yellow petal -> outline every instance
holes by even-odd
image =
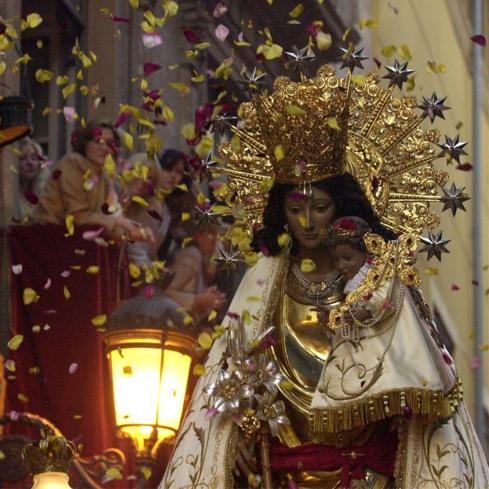
[[[300,266],[300,270],[304,273],[308,273],[314,271],[316,268],[314,261],[310,259],[303,259],[301,262]]]
[[[59,86],[63,86],[67,84],[69,80],[68,76],[57,76],[56,79],[56,85]]]
[[[34,289],[30,288],[25,288],[23,291],[23,301],[24,305],[28,305],[32,303],[34,303],[38,301],[40,297]]]
[[[170,82],[169,85],[172,88],[176,90],[181,94],[179,95],[186,95],[191,92],[191,89],[185,83],[179,82]]]
[[[208,317],[208,321],[210,322],[214,320],[217,316],[217,311],[213,310],[213,312],[212,310]]]
[[[360,29],[369,28],[376,28],[378,27],[378,23],[376,20],[372,19],[360,19],[359,24]]]
[[[107,316],[106,314],[102,314],[96,316],[91,319],[91,322],[94,326],[99,327],[103,326],[106,322],[107,320]]]
[[[329,117],[326,122],[329,127],[338,131],[342,130],[341,129],[336,118],[337,117]]]
[[[66,98],[71,94],[73,93],[76,87],[76,83],[72,83],[63,88],[62,93],[63,97]]]
[[[123,131],[123,142],[126,147],[129,151],[132,151],[133,149],[133,136],[129,133],[125,131]]]
[[[401,58],[407,61],[412,60],[412,57],[409,49],[407,45],[404,44],[399,47],[399,54]]]
[[[280,247],[286,247],[289,243],[291,239],[290,235],[287,233],[283,233],[278,236],[277,241]]]
[[[193,323],[194,322],[193,318],[189,315],[187,313],[184,317],[183,322],[184,325],[189,325]]]
[[[182,212],[181,215],[181,220],[184,222],[190,219],[190,213],[188,212]]]
[[[331,34],[320,31],[319,31],[316,36],[315,40],[319,50],[324,51],[328,50],[331,47],[332,43],[332,38]]]
[[[268,60],[272,60],[281,57],[283,52],[283,48],[280,46],[274,43],[270,44],[263,44],[258,47],[257,52],[259,54],[263,54],[266,59]]]
[[[204,365],[200,364],[196,364],[193,368],[193,374],[197,376],[201,376],[205,374],[205,369]]]
[[[104,168],[108,175],[110,176],[114,176],[116,171],[116,166],[113,158],[111,154],[109,152],[105,158],[104,164]]]
[[[7,346],[9,349],[14,351],[18,349],[22,343],[24,338],[24,336],[22,335],[15,335],[8,341]]]
[[[28,402],[29,400],[29,398],[25,395],[21,393],[18,393],[17,398],[22,402]]]
[[[54,75],[51,71],[43,69],[37,69],[35,73],[35,77],[38,82],[43,83],[51,81],[54,77]]]
[[[65,285],[63,288],[63,293],[66,300],[69,300],[71,298],[71,294],[69,290]]]
[[[381,51],[382,55],[388,58],[390,58],[394,56],[396,54],[397,50],[396,46],[392,45],[387,45],[389,46],[384,46]]]
[[[115,467],[111,467],[106,470],[105,475],[106,478],[112,480],[122,480],[123,477],[121,471],[117,468]]]
[[[39,26],[43,21],[42,17],[37,13],[32,13],[28,15],[27,14],[26,20],[27,26],[30,28],[35,28]]]
[[[289,12],[289,16],[292,18],[298,18],[303,13],[304,9],[304,7],[302,3],[299,3],[294,7],[292,11]]]
[[[100,268],[101,267],[94,265],[87,267],[86,272],[88,274],[98,274],[100,270]]]
[[[293,105],[288,105],[285,109],[285,110],[288,114],[295,115],[302,115],[306,113],[304,110],[297,106],[292,104]]]
[[[182,126],[182,127],[180,132],[183,137],[188,140],[192,140],[196,138],[197,136],[196,127],[195,129],[195,124],[191,123],[187,123]]]
[[[257,263],[258,259],[258,253],[250,251],[244,253],[244,257],[245,263],[249,266],[253,266]]]
[[[283,146],[279,144],[280,145],[276,145],[274,149],[274,155],[276,160],[279,161],[283,159],[285,154],[284,153]]]
[[[131,7],[135,9],[137,9],[139,6],[139,0],[128,0]]]
[[[204,349],[209,349],[212,345],[212,339],[211,335],[207,332],[204,332],[200,333],[197,340],[200,347]]]
[[[74,223],[74,217],[72,214],[68,214],[65,218],[65,227],[66,225],[67,233],[66,232],[65,236],[72,236],[74,233],[75,228]]]
[[[140,277],[141,273],[141,269],[135,264],[131,262],[130,264],[129,262],[129,272],[132,278],[136,279]]]

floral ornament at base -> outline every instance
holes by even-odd
[[[204,391],[208,398],[208,415],[213,416],[228,416],[240,427],[246,441],[251,443],[259,440],[261,449],[261,460],[268,459],[268,432],[273,436],[278,436],[280,424],[291,424],[285,413],[285,406],[283,400],[277,400],[278,385],[286,379],[279,373],[276,363],[268,357],[266,350],[270,345],[270,336],[274,327],[267,328],[256,340],[245,345],[243,337],[244,326],[242,318],[233,316],[233,322],[228,333],[228,345],[222,361],[217,381],[205,387]],[[262,463],[264,473],[263,478],[270,481],[269,465]]]

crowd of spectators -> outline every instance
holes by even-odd
[[[28,137],[20,142],[19,188],[20,193],[17,222],[25,223],[66,225],[68,217],[75,226],[86,225],[101,229],[112,239],[120,243],[127,254],[127,262],[146,270],[156,263],[164,263],[165,294],[197,320],[206,318],[211,311],[220,309],[225,302],[225,295],[216,286],[216,272],[213,258],[215,254],[220,231],[218,224],[198,221],[195,214],[196,195],[200,191],[198,183],[193,179],[186,155],[174,149],[168,149],[152,156],[140,152],[123,159],[119,153],[120,143],[118,133],[109,122],[92,121],[72,134],[72,150],[57,162],[48,165],[41,147]]]

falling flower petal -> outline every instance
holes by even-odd
[[[74,107],[67,106],[63,108],[63,114],[67,122],[72,123],[75,119],[77,116],[76,112]]]
[[[187,27],[182,27],[182,31],[185,37],[188,42],[194,44],[199,42],[201,40],[198,36],[191,28]]]
[[[149,76],[153,73],[161,69],[163,67],[160,65],[155,63],[149,62],[145,62],[143,68],[144,74],[145,76]]]
[[[485,47],[486,45],[486,39],[484,35],[480,34],[476,35],[474,35],[470,37],[471,41],[478,45]]]
[[[308,273],[314,271],[316,268],[314,261],[310,259],[303,259],[301,262],[300,266],[300,270],[304,273]]]
[[[50,278],[47,278],[45,283],[43,287],[45,291],[46,290],[49,289],[52,283]]]
[[[84,238],[82,239],[89,240],[87,241],[93,240],[97,237],[98,237],[104,232],[104,228],[99,228],[98,230],[94,230],[84,231],[82,237]]]
[[[63,294],[66,300],[69,300],[71,298],[71,294],[69,290],[65,285],[63,288]]]
[[[201,364],[196,364],[193,369],[193,374],[197,376],[201,376],[205,374],[205,366]],[[217,410],[215,410],[216,412],[217,414]],[[207,414],[206,415],[207,417]]]
[[[24,339],[24,336],[22,335],[15,335],[8,341],[7,346],[9,349],[14,351],[18,349],[22,343]]]
[[[92,274],[92,275],[100,273],[99,272],[101,267],[94,265],[91,266],[87,267],[86,272],[88,274]]]
[[[111,20],[116,23],[125,23],[129,24],[130,23],[130,19],[129,18],[113,15],[111,15]]]
[[[453,283],[452,282],[451,289],[452,291],[456,291],[460,290],[460,288],[457,284]]]
[[[462,171],[467,172],[472,170],[473,169],[473,165],[467,162],[468,163],[461,164],[457,166],[456,165],[456,169]]]
[[[15,264],[17,265],[12,265],[11,269],[13,274],[16,275],[18,275],[22,273],[23,269],[23,265],[21,264]]]
[[[16,370],[16,365],[14,360],[10,359],[6,360],[4,365],[6,370],[10,372],[15,372]]]
[[[210,349],[211,346],[213,341],[211,335],[207,332],[204,332],[200,333],[197,340],[200,347],[205,350]]]
[[[102,314],[96,316],[91,319],[91,322],[94,326],[99,327],[103,326],[106,322],[107,320],[107,316],[106,314]]]
[[[218,40],[222,42],[227,38],[230,32],[230,31],[227,27],[222,24],[220,24],[216,27],[215,31],[215,35]]]
[[[64,270],[66,271],[61,272],[60,276],[63,278],[66,278],[70,276],[71,275],[71,271],[67,270]]]
[[[470,368],[473,370],[477,370],[481,365],[481,361],[480,357],[476,356],[474,356],[471,361],[470,364]]]
[[[34,289],[30,288],[25,288],[23,292],[23,301],[24,305],[28,305],[32,303],[34,303],[38,301],[40,297]]]
[[[146,33],[141,36],[143,37],[142,38],[143,44],[146,48],[151,49],[158,46],[162,44],[162,38],[160,34],[156,33]]]
[[[213,16],[216,18],[217,18],[223,15],[229,9],[223,4],[224,3],[218,2],[214,8],[213,12]]]
[[[68,214],[65,219],[65,224],[67,231],[68,232],[64,235],[67,236],[72,236],[74,233],[74,217],[72,214]]]
[[[143,290],[145,298],[149,300],[150,298],[151,300],[154,295],[155,289],[154,285],[145,285]]]
[[[78,367],[78,365],[79,364],[75,363],[70,364],[70,365],[68,370],[69,374],[73,374],[77,371]]]
[[[24,192],[24,195],[27,200],[31,205],[35,205],[38,203],[39,199],[38,197],[32,190],[28,189]]]

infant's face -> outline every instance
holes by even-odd
[[[333,257],[335,269],[347,280],[351,280],[365,263],[367,258],[367,254],[347,244],[339,244],[339,245],[330,247],[331,256]]]

